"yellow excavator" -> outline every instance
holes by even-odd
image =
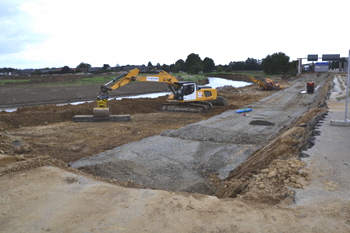
[[[284,88],[283,86],[272,80],[268,78],[264,78],[259,76],[249,76],[247,77],[253,81],[258,83],[258,89],[263,91],[266,90],[283,90]]]
[[[139,69],[136,68],[117,77],[105,84],[101,86],[100,92],[97,98],[97,106],[93,110],[93,116],[96,118],[101,118],[108,117],[110,113],[108,106],[108,100],[110,92],[123,86],[131,82],[136,81],[159,82],[167,83],[172,94],[169,95],[168,102],[163,104],[160,109],[161,111],[176,112],[189,112],[204,113],[211,109],[213,105],[227,106],[227,101],[225,98],[217,96],[217,89],[205,86],[198,86],[194,81],[178,81],[175,77],[164,71],[161,71],[157,74],[142,76]]]

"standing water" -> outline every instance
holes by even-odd
[[[232,86],[237,88],[239,87],[243,87],[249,85],[250,85],[250,83],[241,81],[234,81],[221,78],[213,77],[208,77],[209,82],[210,83],[203,86],[209,86],[213,88],[216,88],[226,86]],[[156,98],[162,96],[168,95],[170,93],[168,92],[162,92],[158,93],[151,93],[133,96],[126,96],[115,98],[118,100],[125,98]],[[17,108],[12,108],[8,109],[0,109],[0,111],[12,112],[17,110]],[[81,104],[87,102],[93,102],[91,101],[81,101],[77,102],[73,102],[68,104],[76,105]],[[69,103],[63,103],[61,104],[56,104],[59,105],[65,105]]]

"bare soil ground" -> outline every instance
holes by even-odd
[[[20,107],[16,112],[0,112],[0,153],[3,157],[0,162],[2,168],[1,179],[16,182],[23,188],[25,186],[23,178],[36,177],[40,187],[51,186],[50,182],[58,182],[63,192],[67,192],[64,185],[80,182],[80,176],[117,185],[113,189],[118,189],[120,194],[118,202],[122,202],[127,206],[121,207],[126,211],[139,197],[130,198],[136,193],[118,186],[145,188],[131,182],[122,182],[94,177],[69,167],[66,163],[99,153],[115,147],[151,136],[158,135],[165,130],[177,129],[189,124],[210,118],[227,110],[236,109],[271,95],[273,91],[258,91],[255,84],[239,89],[229,87],[219,88],[219,95],[228,99],[228,107],[216,107],[206,114],[164,113],[159,111],[159,106],[166,101],[165,97],[136,99],[110,100],[112,114],[131,114],[131,122],[123,122],[73,123],[72,119],[74,115],[90,115],[95,104],[89,102],[79,105],[52,105],[58,100],[67,100],[68,93],[60,92],[55,92],[55,97],[51,101],[52,92],[40,92],[50,96],[30,99],[33,95],[27,94],[27,99],[31,104],[40,103],[40,106]],[[292,204],[293,193],[285,187],[302,188],[309,180],[308,171],[298,172],[304,165],[298,158],[300,151],[296,148],[304,146],[312,132],[311,128],[295,126],[311,121],[316,122],[326,111],[316,106],[295,121],[290,127],[276,137],[261,152],[260,161],[267,158],[261,165],[248,168],[243,167],[234,172],[225,181],[217,180],[213,175],[213,183],[217,185],[217,197],[224,198],[220,202],[201,195],[176,193],[156,192],[157,199],[152,201],[152,210],[144,211],[145,215],[136,222],[133,228],[123,228],[125,232],[136,232],[144,227],[153,232],[163,229],[175,228],[170,219],[178,219],[184,216],[203,224],[190,223],[186,226],[177,226],[176,230],[184,232],[252,232],[261,231],[259,224],[265,228],[261,232],[299,232],[306,228],[304,222],[300,226],[300,220],[309,216],[310,232],[323,232],[338,228],[338,232],[345,232],[349,215],[343,207],[335,206],[336,213],[321,213],[315,220],[318,208],[302,209],[290,209],[276,204]],[[107,218],[104,213],[114,202],[107,193],[110,188],[103,185],[102,190],[89,190],[92,199],[96,209],[100,205],[106,208],[94,212],[95,217]],[[0,94],[19,96],[23,94],[23,88],[29,93],[38,91],[38,87],[26,85],[19,88],[15,86],[5,87]],[[51,208],[55,208],[52,204],[44,201],[39,194],[32,196],[28,190],[23,192],[29,199],[20,201],[6,210],[16,209],[21,205],[34,205],[35,200],[41,200]],[[69,100],[92,98],[91,89],[78,86],[69,88],[69,93],[79,93],[79,98],[69,97]],[[138,94],[149,91],[147,84],[139,83],[130,94]],[[233,223],[232,221],[244,222],[246,218],[255,221],[257,225],[251,226]],[[287,88],[291,80],[278,77],[274,79]],[[245,80],[244,76],[228,76],[227,78],[235,80]],[[68,232],[78,228],[66,226],[62,232]],[[42,166],[53,166],[64,170],[51,170]],[[163,91],[165,87],[156,87],[151,92]],[[291,154],[288,158],[277,157],[280,154]],[[82,211],[95,211],[86,205]],[[53,226],[59,227],[62,222],[58,220]],[[213,225],[210,227],[204,223],[212,220]],[[333,214],[332,221],[327,220],[329,214]],[[60,177],[65,177],[65,183],[61,184]],[[324,98],[329,90],[324,88]],[[67,171],[79,176],[67,175]],[[40,231],[52,231],[52,227]],[[3,216],[8,217],[13,215],[3,213]],[[106,230],[112,233],[115,228]],[[182,210],[189,211],[185,215]],[[76,220],[87,222],[81,218]],[[158,218],[162,222],[154,222]],[[50,86],[44,88],[50,91]],[[92,228],[84,231],[94,231]],[[71,219],[65,222],[71,223]],[[47,181],[43,180],[46,175]]]
[[[72,120],[74,115],[91,115],[96,104],[92,101],[77,105],[60,105],[50,104],[52,100],[44,101],[51,98],[52,91],[44,92],[41,97],[26,94],[27,102],[36,103],[45,103],[47,104],[27,107],[20,107],[14,112],[1,112],[0,129],[5,130],[9,134],[20,138],[31,147],[29,154],[38,155],[48,155],[53,158],[68,162],[74,161],[84,157],[93,155],[109,149],[147,137],[159,134],[168,129],[177,129],[189,124],[203,120],[231,109],[236,109],[274,93],[258,91],[255,85],[245,87],[237,89],[232,87],[222,88],[219,94],[229,100],[229,105],[225,107],[214,106],[213,110],[204,114],[170,113],[160,112],[160,105],[166,102],[166,97],[133,99],[129,98],[109,101],[111,113],[115,115],[124,114],[131,114],[131,122],[124,122],[74,123]],[[150,83],[141,82],[134,85],[127,85],[121,88],[124,93],[128,92],[129,95],[161,91],[165,89],[163,85],[150,88]],[[30,93],[31,88],[36,94],[38,87],[26,86],[19,88],[10,87],[3,92],[18,96],[24,95],[20,91],[24,89]],[[75,91],[69,90],[69,93],[77,93],[88,98],[91,94],[90,89],[83,86],[74,86]],[[55,92],[55,98],[62,101],[66,100],[68,93],[64,92]],[[0,104],[6,104],[6,98],[1,98]],[[40,88],[50,91],[51,87],[42,87]],[[237,79],[241,81],[240,75]],[[52,87],[52,89],[56,89],[59,87]]]

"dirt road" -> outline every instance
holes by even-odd
[[[1,157],[0,198],[0,225],[3,232],[193,232],[350,232],[349,221],[350,217],[349,200],[337,202],[324,202],[322,206],[314,205],[293,206],[293,189],[305,188],[310,180],[310,171],[301,170],[305,165],[299,158],[299,147],[305,146],[305,140],[310,138],[309,122],[315,122],[315,116],[322,116],[324,110],[321,105],[313,106],[311,102],[302,107],[310,107],[310,111],[303,115],[269,139],[262,149],[253,154],[256,159],[251,163],[244,163],[229,175],[229,179],[219,180],[217,176],[211,177],[214,186],[217,185],[217,197],[185,192],[173,192],[149,189],[130,180],[122,181],[97,177],[69,167],[66,163],[90,156],[164,132],[181,132],[181,128],[192,123],[208,124],[213,116],[248,105],[274,93],[257,91],[256,86],[240,88],[240,92],[233,88],[227,88],[220,90],[219,94],[229,99],[229,107],[216,107],[212,112],[204,114],[168,114],[158,112],[158,104],[163,102],[164,98],[135,100],[127,99],[112,102],[112,112],[123,114],[132,114],[132,122],[74,123],[70,120],[74,114],[88,114],[94,103],[86,103],[80,106],[57,106],[51,105],[22,108],[12,113],[0,112],[1,143],[0,148]],[[287,87],[298,83],[299,79],[279,81]],[[254,161],[261,161],[266,168],[255,166]],[[320,97],[326,98],[328,91],[323,88]],[[277,158],[270,154],[282,155]],[[322,98],[314,101],[322,103]],[[276,146],[284,143],[283,147]]]

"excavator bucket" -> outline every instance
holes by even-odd
[[[221,96],[218,96],[216,100],[212,100],[208,102],[212,103],[212,105],[217,106],[226,106],[228,105],[227,100],[227,99]]]
[[[93,111],[93,115],[96,119],[96,117],[99,118],[109,117],[110,113],[110,111],[108,107],[102,107],[104,108],[97,107],[99,108],[94,108]]]
[[[253,81],[253,82],[257,82],[259,87],[259,90],[282,90],[284,89],[283,86],[280,85],[272,80],[268,78],[265,78],[257,76],[249,76],[247,77]]]

